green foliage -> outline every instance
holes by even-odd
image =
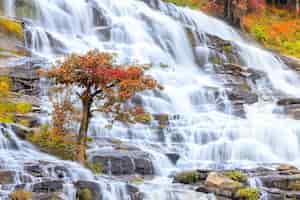
[[[9,93],[11,89],[12,83],[12,81],[9,77],[5,76],[0,76],[0,97],[4,97],[8,96]]]
[[[74,160],[75,144],[75,138],[70,135],[59,134],[55,132],[54,132],[50,129],[48,125],[45,125],[40,128],[40,130],[27,136],[27,140],[38,146],[40,149],[46,152],[54,155],[66,160]]]
[[[251,33],[254,35],[255,39],[256,39],[261,42],[265,42],[267,39],[267,35],[265,29],[262,25],[258,24],[256,25],[254,25],[251,29]]]
[[[191,8],[198,9],[196,8],[200,8],[201,4],[202,6],[203,1],[197,0],[163,0],[166,2],[173,3],[177,5],[178,6],[187,6]]]
[[[23,102],[15,103],[10,100],[11,89],[12,85],[12,81],[9,77],[5,76],[0,76],[0,122],[3,123],[11,123],[16,122],[15,119],[15,114],[17,113],[21,114],[25,114],[31,111],[32,107],[31,103]],[[23,124],[26,121],[20,121],[19,123]]]
[[[30,112],[32,109],[32,104],[27,102],[20,102],[16,104],[16,112],[21,114],[25,114]]]
[[[97,174],[101,174],[103,171],[103,164],[100,162],[93,163],[91,162],[86,161],[85,164],[85,166],[89,169],[94,173]]]
[[[91,190],[87,188],[82,188],[84,189],[79,189],[81,190],[77,191],[77,196],[76,200],[93,200],[93,195]]]
[[[241,182],[245,182],[247,181],[247,177],[246,174],[243,173],[243,172],[235,170],[236,171],[228,171],[224,173],[225,176],[235,181]]]
[[[10,200],[31,200],[32,198],[32,192],[27,191],[23,189],[19,189],[17,190],[16,190],[10,194]]]
[[[187,172],[183,172],[176,174],[175,178],[175,182],[184,183],[182,184],[187,184],[196,183],[200,178],[197,172],[198,171],[185,171]]]
[[[16,105],[15,103],[7,102],[0,102],[0,113],[11,113],[16,112]]]
[[[243,199],[250,200],[259,200],[259,191],[255,188],[251,188],[247,187],[249,188],[244,188],[240,189],[236,192],[236,196]]]
[[[281,53],[286,54],[300,58],[300,19],[294,16],[294,12],[290,12],[286,9],[282,9],[271,7],[266,7],[266,8],[257,13],[250,13],[242,18],[241,22],[241,26],[252,36],[266,47]]]
[[[18,38],[23,39],[23,28],[21,22],[18,22],[4,17],[0,17],[0,29],[1,29],[11,34],[13,34],[18,37]]]
[[[5,113],[7,114],[0,114],[0,123],[13,123],[15,118],[13,114],[9,113]]]

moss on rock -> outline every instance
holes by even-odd
[[[93,200],[92,190],[91,192],[91,190],[87,188],[84,188],[77,191],[77,196],[76,200]]]
[[[224,175],[229,178],[235,181],[242,182],[242,183],[247,181],[247,175],[240,171],[236,170],[232,171],[230,171],[224,172]]]
[[[255,188],[250,188],[249,187],[240,189],[236,192],[236,196],[239,198],[241,198],[247,200],[259,200],[259,191]]]
[[[176,174],[175,178],[175,182],[186,184],[190,184],[198,182],[200,179],[200,178],[196,170],[192,171],[189,171],[183,172]]]

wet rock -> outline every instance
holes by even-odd
[[[62,195],[62,193],[33,193],[32,200],[65,200],[61,197]]]
[[[201,180],[196,170],[192,171],[187,171],[181,172],[177,174],[176,175],[174,179],[174,182],[177,183],[189,184],[193,184]]]
[[[300,174],[295,174],[297,175],[273,175],[260,177],[260,179],[265,187],[272,188],[276,188],[282,190],[287,190],[300,191]]]
[[[229,178],[221,173],[216,172],[212,172],[210,173],[209,173],[205,182],[205,185],[209,187],[213,187],[217,188],[224,189],[232,191],[235,191],[242,187],[242,184]]]
[[[287,191],[274,188],[264,188],[264,190],[267,194],[268,195],[268,199],[275,200],[291,200],[300,199],[300,192],[294,191]]]
[[[28,128],[19,124],[11,124],[11,127],[13,131],[18,137],[22,139],[26,139],[27,136],[31,133],[32,133],[33,130],[30,128]]]
[[[300,59],[290,56],[282,55],[278,55],[279,58],[288,66],[292,69],[299,73],[300,73]]]
[[[26,126],[32,129],[33,128],[37,128],[41,126],[40,113],[37,113],[41,110],[33,110],[35,109],[34,107],[32,108],[33,112],[25,114],[16,114],[15,119],[17,122],[24,121],[26,122]],[[26,101],[29,102],[31,101]],[[36,113],[33,113],[34,112]]]
[[[77,190],[77,196],[79,195],[80,191],[83,191],[85,189],[90,191],[91,192],[94,199],[98,199],[101,200],[102,198],[101,190],[100,186],[96,183],[95,182],[79,180],[75,184],[75,186]]]
[[[153,165],[151,161],[150,155],[144,152],[140,151],[128,151],[116,150],[113,150],[109,151],[103,151],[92,157],[92,161],[95,163],[99,162],[102,164],[103,168],[103,173],[111,173],[115,175],[130,174],[136,173],[146,175],[150,175],[154,173],[154,169]]]
[[[47,32],[46,31],[46,35],[48,39],[50,45],[52,49],[53,53],[57,54],[61,54],[66,53],[66,49],[67,49],[63,42],[59,40],[59,38],[54,37],[51,33]]]
[[[300,99],[294,98],[285,98],[287,99],[282,99],[277,102],[277,104],[281,109],[282,107],[282,114],[288,115],[290,117],[297,120],[300,120]]]
[[[191,184],[193,184],[202,181],[202,182],[206,180],[210,171],[206,170],[194,170],[192,171],[184,171],[176,174],[174,178],[174,182],[176,183]]]
[[[47,181],[48,180],[33,184],[33,188],[32,191],[38,193],[43,193],[54,192],[58,192],[63,191],[63,186],[64,182],[60,180],[51,180]]]
[[[0,185],[11,184],[13,184],[15,180],[16,172],[14,171],[0,171]]]
[[[229,100],[234,101],[240,101],[244,103],[242,104],[253,104],[257,102],[258,100],[258,96],[254,93],[248,90],[244,90],[241,88],[237,88],[239,89],[228,90],[226,91],[228,95]]]
[[[196,191],[199,192],[205,193],[209,194],[212,193],[216,195],[216,199],[219,200],[230,200],[234,199],[235,193],[236,191],[231,190],[227,190],[214,187],[210,187],[203,184],[201,184],[197,187]]]
[[[28,164],[24,166],[24,170],[31,175],[35,177],[45,177],[46,175],[46,174],[41,166],[42,165],[36,164]]]
[[[128,184],[127,187],[127,192],[129,193],[130,197],[131,200],[141,200],[143,199],[143,195],[139,190],[138,188],[132,185]]]
[[[40,91],[40,87],[39,82],[40,78],[38,74],[37,75],[37,70],[41,68],[36,64],[34,64],[34,61],[29,60],[26,60],[15,63],[7,64],[10,66],[4,66],[0,67],[0,75],[3,76],[7,76],[11,78],[13,83],[12,84],[12,91],[29,95],[38,95]]]
[[[284,98],[286,99],[282,99],[277,102],[277,105],[282,106],[292,105],[296,105],[300,104],[300,99],[294,98]]]
[[[298,171],[298,170],[295,166],[286,164],[283,164],[279,166],[275,169],[278,171]]]
[[[177,153],[166,153],[166,155],[175,166],[177,162],[180,158],[180,155]]]
[[[61,179],[67,177],[71,177],[71,175],[68,169],[64,166],[55,166],[54,168],[54,172],[56,177]]]

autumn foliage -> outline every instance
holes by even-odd
[[[263,44],[266,47],[279,52],[285,54],[291,55],[296,57],[300,57],[300,19],[295,17],[295,12],[290,12],[289,10],[271,7],[266,7],[259,13],[251,13],[243,17],[241,25],[242,25],[243,29],[250,33],[253,37]]]
[[[154,80],[151,76],[145,75],[142,66],[136,65],[119,65],[114,63],[114,55],[93,50],[84,55],[71,55],[61,62],[60,62],[50,70],[41,73],[54,80],[56,84],[66,88],[77,88],[76,96],[81,100],[82,108],[80,123],[80,128],[77,143],[77,160],[84,163],[85,157],[85,147],[87,140],[87,133],[90,119],[93,112],[101,112],[105,113],[110,117],[116,120],[120,120],[128,122],[145,122],[145,119],[149,119],[149,114],[144,111],[142,107],[129,107],[127,103],[136,93],[157,88],[161,89],[156,80]]]

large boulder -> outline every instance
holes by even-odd
[[[222,174],[217,172],[213,172],[209,173],[206,179],[205,184],[206,185],[209,187],[213,187],[235,191],[242,187],[242,184],[238,182],[233,180]]]
[[[151,156],[147,153],[140,151],[136,150],[132,151],[122,150],[107,150],[109,151],[105,151],[97,152],[95,156],[92,157],[92,162],[95,163],[100,163],[103,167],[103,173],[110,173],[116,175],[129,174],[133,174],[135,173],[145,175],[150,175],[154,174],[154,169],[153,164],[151,160]]]
[[[260,177],[261,181],[262,181],[263,185],[269,188],[276,188],[282,190],[287,190],[300,191],[300,174],[297,174],[293,175],[273,175]]]

